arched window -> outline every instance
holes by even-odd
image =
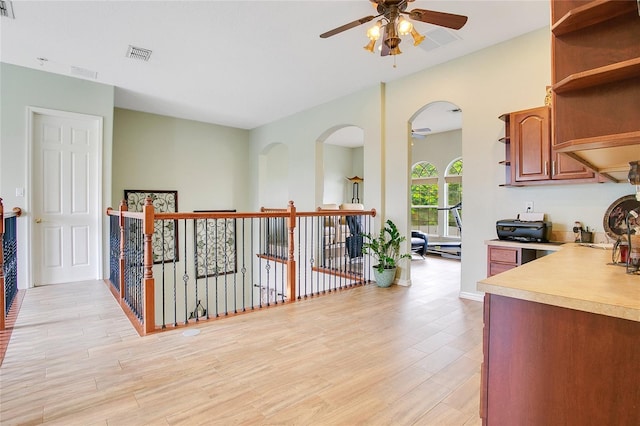
[[[438,169],[429,162],[419,162],[412,169],[411,197],[412,201],[411,215],[412,219],[412,229],[419,230],[428,234],[437,234],[438,226],[438,210],[437,210],[439,198],[438,189]]]
[[[452,207],[462,202],[462,179],[463,163],[461,158],[458,158],[451,163],[448,168],[445,176],[446,192],[447,197],[445,201],[446,207]],[[455,214],[453,210],[448,211],[447,226],[445,230],[445,235],[450,236],[461,236],[461,222],[462,210],[461,208],[457,210],[460,221],[456,220]]]

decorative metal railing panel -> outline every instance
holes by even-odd
[[[110,239],[110,245],[109,249],[110,255],[109,260],[110,270],[109,279],[115,291],[119,293],[120,291],[120,255],[121,235],[121,231],[119,223],[119,216],[109,216],[110,227],[109,231]]]
[[[12,211],[5,214],[2,198],[0,198],[0,241],[2,245],[0,252],[0,331],[4,331],[11,326],[12,322],[9,317],[11,308],[13,307],[19,293],[18,286],[18,260],[17,217],[21,216],[22,210],[16,206]],[[0,365],[2,361],[3,349],[7,347],[0,345]],[[2,336],[7,341],[10,334]],[[16,305],[16,314],[19,307],[19,302]],[[16,315],[11,316],[14,320]]]
[[[8,313],[18,292],[18,288],[17,284],[18,280],[17,275],[18,264],[17,249],[17,217],[13,216],[4,219],[4,234],[2,240],[2,245],[4,262],[3,267],[4,276],[5,310],[5,315]]]
[[[124,231],[124,283],[122,296],[123,300],[131,310],[136,317],[142,322],[144,313],[143,302],[143,288],[142,284],[143,272],[144,247],[143,242],[143,220],[138,218],[128,217],[124,217]]]
[[[111,250],[111,265],[117,264],[115,257],[124,257],[124,271],[118,271],[115,265],[111,272],[124,280],[121,298],[142,324],[141,333],[176,327],[251,311],[362,284],[369,281],[369,259],[362,254],[362,233],[369,232],[375,211],[346,211],[297,213],[292,203],[288,209],[265,210],[254,213],[239,213],[232,211],[205,211],[186,213],[155,213],[150,202],[144,214],[109,210],[113,226],[122,223],[121,253]],[[161,262],[153,263],[151,253],[153,227],[146,223],[171,222],[176,232],[159,246],[171,245],[172,257],[160,252]],[[112,231],[112,249],[118,245],[118,239]],[[333,231],[325,231],[327,223],[334,223]]]

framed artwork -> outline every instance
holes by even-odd
[[[226,219],[195,219],[195,226],[194,241],[196,261],[197,278],[230,274],[237,272],[236,239],[236,221],[232,218]],[[194,212],[235,212],[235,210],[200,210]]]
[[[157,264],[160,263],[179,261],[178,236],[178,228],[177,220],[156,220],[154,223],[154,232],[152,240],[152,250],[153,262]],[[136,212],[142,212],[145,201],[147,197],[151,198],[154,208],[156,212],[178,212],[178,196],[177,191],[165,190],[124,190],[124,195],[129,211]]]

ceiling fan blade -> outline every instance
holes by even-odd
[[[426,139],[427,137],[427,135],[425,134],[416,133],[412,132],[411,137],[417,139]]]
[[[447,13],[421,9],[414,9],[407,13],[409,13],[410,18],[416,20],[440,26],[458,30],[466,24],[468,17],[466,16]]]
[[[427,127],[424,128],[412,129],[412,132],[417,133],[431,132],[431,129]]]
[[[369,22],[375,18],[375,16],[367,16],[343,25],[326,32],[320,35],[320,38],[327,38],[342,32],[358,26]]]

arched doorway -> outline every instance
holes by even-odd
[[[363,186],[364,182],[358,182],[356,186],[347,178],[356,176],[363,179],[364,171],[364,132],[362,128],[351,125],[335,126],[328,130],[319,138],[317,154],[322,163],[318,165],[317,181],[322,183],[319,189],[321,204],[337,204],[355,202],[364,203]]]
[[[411,181],[409,199],[411,215],[411,229],[423,232],[428,235],[429,243],[428,253],[444,257],[461,258],[461,222],[457,221],[456,212],[461,214],[461,209],[453,210],[462,199],[462,110],[456,105],[447,101],[437,101],[426,105],[414,114],[411,120]]]

